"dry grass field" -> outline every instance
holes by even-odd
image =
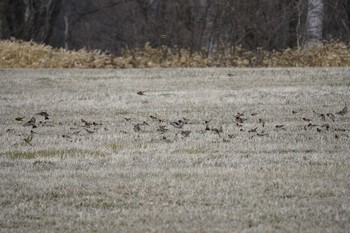
[[[200,69],[60,70],[0,69],[0,232],[350,232],[350,113],[346,113],[350,103],[350,68],[252,69],[207,68]]]

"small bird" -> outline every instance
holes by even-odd
[[[34,128],[36,121],[35,117],[32,117],[31,120],[30,120],[24,124],[22,125],[25,126],[33,126]]]
[[[158,120],[158,118],[152,115],[150,115],[150,118],[154,120]]]
[[[181,131],[181,136],[182,134],[185,138],[186,137],[192,132],[188,130],[189,131]]]
[[[311,128],[317,126],[317,124],[313,124],[309,123],[307,126]]]
[[[346,105],[341,111],[334,113],[338,115],[343,115],[347,114],[348,110]]]
[[[277,125],[274,127],[279,128],[284,128],[284,125]]]
[[[133,130],[136,132],[140,132],[141,130],[140,124],[139,123],[135,125],[134,124]]]
[[[46,119],[44,120],[49,120],[49,114],[47,112],[44,111],[40,112],[39,112],[34,115],[39,115],[44,117]]]
[[[137,94],[140,95],[145,95],[144,91],[138,91]]]
[[[265,121],[264,121],[261,119],[260,118],[258,123],[261,123],[263,128],[265,125]]]
[[[302,118],[304,121],[308,122],[312,121],[310,119],[306,118]]]
[[[233,77],[235,75],[231,73],[226,74],[230,77]]]
[[[210,130],[210,128],[208,124],[206,124],[206,126],[205,130],[208,131]]]
[[[33,131],[31,131],[30,135],[26,138],[24,140],[26,143],[32,146],[32,142],[31,144],[33,137],[33,136],[35,132]]]
[[[224,132],[223,131],[223,129],[221,125],[219,128],[213,128],[210,130],[216,133],[220,136],[220,133]]]
[[[127,121],[130,121],[132,119],[130,118],[125,117],[123,118]]]
[[[321,125],[321,127],[325,127],[327,131],[328,129],[329,131],[330,126],[327,122],[326,124]]]
[[[297,113],[294,109],[292,112],[292,114],[296,114]]]
[[[238,117],[236,117],[236,123],[241,124],[243,123],[245,119]]]
[[[232,134],[228,134],[228,137],[231,139],[235,137],[237,135]]]
[[[212,119],[208,120],[204,120],[206,121],[203,123],[208,124],[210,123]]]
[[[167,126],[159,125],[158,129],[156,130],[162,133],[164,133],[169,130],[165,127]]]
[[[23,121],[24,117],[16,117],[15,120],[18,121]]]
[[[330,113],[325,114],[334,122],[335,122],[335,118],[334,114]]]
[[[89,127],[93,124],[92,123],[87,121],[83,119],[81,119],[81,122],[84,123],[84,126]]]
[[[259,113],[252,112],[254,113],[251,113],[251,116],[255,116]]]
[[[95,131],[91,130],[85,128],[86,132],[88,132],[90,134],[95,133],[93,132]]]
[[[319,128],[317,128],[317,132],[321,132],[323,131]]]
[[[187,124],[188,124],[190,120],[187,118],[184,117],[182,118],[186,125]]]
[[[69,135],[65,134],[63,134],[62,137],[64,138],[71,139],[71,137]]]
[[[264,132],[258,133],[257,132],[257,136],[262,137],[263,136],[267,136],[268,134],[267,133],[263,131]]]
[[[325,114],[319,114],[319,116],[323,122],[324,121],[326,120]]]
[[[179,121],[169,123],[173,126],[173,127],[178,128],[180,129],[181,127],[182,129],[185,124],[185,122],[181,120],[177,120]]]
[[[170,143],[172,141],[165,136],[163,136],[162,139],[163,140],[168,143]]]
[[[248,132],[256,132],[258,127],[255,127],[255,128],[248,130]]]
[[[333,130],[341,132],[345,132],[347,130],[345,129],[340,128],[336,128]]]

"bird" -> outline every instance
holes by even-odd
[[[311,128],[317,126],[317,124],[313,124],[309,123],[307,126]]]
[[[139,123],[135,125],[134,125],[133,129],[136,133],[137,132],[141,131],[141,128]]]
[[[277,125],[274,127],[279,128],[283,128],[285,126],[283,125]]]
[[[160,124],[157,130],[158,131],[162,133],[164,133],[169,130],[165,127],[167,126],[161,125]]]
[[[24,124],[22,125],[25,126],[33,126],[35,129],[34,125],[35,126],[36,121],[35,117],[32,117],[31,120],[30,120]]]
[[[24,141],[28,144],[32,146],[32,142],[31,144],[33,137],[33,136],[35,132],[31,130],[30,135],[26,138],[24,138]]]
[[[173,127],[178,128],[180,129],[181,127],[182,129],[185,124],[185,122],[181,120],[177,120],[179,121],[172,122],[170,123]]]
[[[205,130],[208,131],[210,130],[210,128],[208,124],[206,124],[206,126]]]
[[[206,121],[203,123],[208,124],[210,123],[212,119],[208,120],[204,120]]]
[[[89,127],[94,123],[92,123],[87,121],[83,119],[81,119],[81,122],[84,123],[84,126]]]
[[[338,115],[343,115],[347,114],[348,110],[346,105],[341,111],[334,113]]]
[[[181,131],[181,136],[182,134],[185,138],[186,137],[192,132],[188,130],[186,131]]]
[[[246,118],[237,117],[236,115],[236,123],[243,124],[241,123],[245,123],[243,122],[247,120]]]
[[[154,120],[158,120],[158,118],[152,115],[149,116],[149,117]]]
[[[335,118],[334,114],[330,113],[325,114],[334,122],[335,122]]]
[[[224,132],[223,131],[223,129],[221,125],[219,128],[213,128],[210,130],[216,133],[220,136],[220,133]]]
[[[137,94],[140,95],[145,95],[144,91],[138,91]]]
[[[260,133],[257,133],[257,136],[262,137],[263,136],[267,136],[268,134],[264,131]]]
[[[255,127],[255,128],[248,130],[248,132],[256,132],[258,127]]]
[[[325,114],[319,114],[319,116],[323,122],[324,121],[326,120]]]
[[[258,123],[261,123],[263,128],[265,125],[265,121],[264,121],[261,119],[260,118]]]
[[[65,134],[63,134],[62,137],[64,138],[71,139],[71,137],[69,135]]]
[[[47,112],[44,111],[40,112],[39,112],[34,115],[39,115],[44,117],[46,119],[44,120],[49,120],[49,114]]]
[[[328,129],[329,131],[330,126],[327,122],[326,124],[321,125],[321,127],[325,127],[327,131]]]
[[[23,121],[24,117],[20,116],[22,117],[16,117],[15,120],[18,121]]]
[[[93,132],[95,131],[91,130],[85,128],[86,132],[88,132],[90,134],[95,133]]]
[[[306,118],[302,118],[304,121],[308,122],[312,121],[310,119]]]

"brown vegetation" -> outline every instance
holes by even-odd
[[[168,67],[322,67],[326,66],[333,67],[342,67],[350,65],[350,46],[344,43],[326,42],[320,47],[313,49],[304,50],[296,49],[289,49],[282,51],[265,51],[261,50],[251,51],[246,50],[238,46],[233,48],[215,52],[210,55],[203,53],[191,53],[184,49],[174,50],[166,47],[154,48],[146,44],[143,50],[139,50],[125,49],[120,57],[105,53],[98,50],[87,51],[85,48],[78,51],[71,51],[63,49],[55,49],[50,46],[16,40],[6,40],[0,42],[0,67],[7,68],[145,68]]]

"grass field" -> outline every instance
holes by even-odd
[[[209,69],[56,70],[2,69],[0,75],[0,232],[350,232],[350,114],[346,110],[350,102],[350,68],[288,69]]]

